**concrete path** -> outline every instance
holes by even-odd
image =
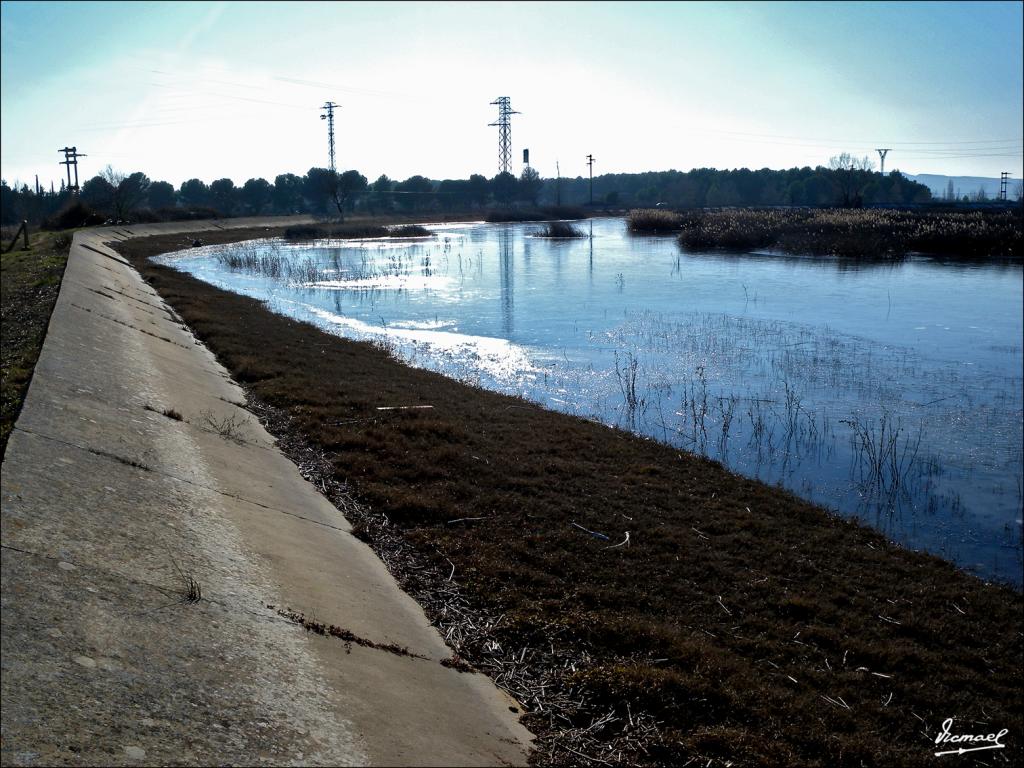
[[[102,244],[113,239],[209,229],[208,222],[117,227],[78,232],[24,409],[11,436],[2,472],[2,763],[6,764],[255,764],[472,765],[525,763],[530,736],[510,710],[514,703],[481,675],[460,673],[438,663],[451,655],[416,603],[402,593],[377,557],[351,534],[345,518],[305,480],[244,407],[244,393],[123,258]],[[277,613],[286,607],[379,644],[405,646],[419,658],[309,634]],[[198,603],[187,600],[190,578],[202,589]],[[231,220],[218,226],[252,226],[266,220]],[[165,408],[181,413],[181,421],[162,415]]]

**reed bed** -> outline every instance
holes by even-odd
[[[830,255],[854,258],[900,258],[915,252],[968,260],[986,259],[1020,261],[1024,255],[1024,229],[1021,211],[923,212],[874,209],[774,209],[768,210],[739,209],[733,210],[691,212],[679,215],[679,244],[685,248],[696,251],[718,249],[736,251],[768,249],[799,255]],[[630,217],[630,232],[654,232],[659,211],[640,211]]]
[[[636,234],[679,233],[679,244],[690,250],[713,250],[747,251],[757,249],[772,249],[792,254],[831,255],[858,258],[900,258],[914,252],[939,255],[970,260],[981,259],[1021,260],[1024,229],[1021,211],[922,212],[875,209],[741,209],[680,213],[656,209],[638,209],[630,212],[626,223],[630,232]]]
[[[627,226],[629,231],[634,234],[661,234],[677,232],[682,228],[684,220],[682,215],[676,212],[658,209],[632,209],[627,218]]]
[[[536,232],[536,236],[548,238],[581,238],[586,237],[585,233],[578,228],[566,222],[557,221],[548,223],[543,229]]]

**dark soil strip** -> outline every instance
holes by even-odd
[[[539,739],[535,760],[542,763],[713,764],[838,766],[934,764],[935,741],[945,719],[955,717],[952,733],[983,734],[1009,728],[1005,750],[965,754],[958,765],[1024,762],[1022,683],[1022,597],[1006,586],[988,585],[933,556],[900,550],[878,535],[779,490],[732,474],[716,463],[602,426],[404,366],[371,345],[350,342],[269,312],[260,302],[222,291],[143,257],[180,248],[181,237],[158,237],[117,245],[266,410],[257,412],[310,476],[336,501],[437,624],[457,654],[518,696]],[[202,233],[205,243],[269,236],[263,230]],[[379,412],[377,406],[433,405],[431,409]],[[630,531],[630,545],[612,548]]]
[[[346,646],[350,648],[352,644],[388,652],[396,655],[420,659],[426,659],[426,657],[410,652],[406,647],[391,643],[385,644],[375,642],[361,637],[344,628],[309,619],[304,614],[288,609],[278,609],[276,613],[310,632],[323,636],[328,636],[337,638],[345,642]],[[273,609],[272,604],[266,607]]]

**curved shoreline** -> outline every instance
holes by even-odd
[[[570,715],[590,723],[608,713],[633,719],[639,712],[660,725],[646,743],[647,756],[610,751],[629,743],[616,723],[603,724],[587,755],[630,762],[720,757],[805,763],[856,753],[871,761],[924,762],[928,750],[916,717],[937,727],[948,716],[1022,719],[1012,691],[1020,691],[1020,594],[980,582],[936,558],[900,550],[873,532],[842,521],[788,494],[730,474],[712,462],[399,364],[370,346],[346,341],[270,313],[255,302],[145,262],[143,257],[171,249],[171,243],[137,241],[122,248],[252,392],[280,410],[327,460],[336,480],[351,480],[360,499],[391,520],[446,580],[453,578],[479,615],[512,617],[460,645],[459,654],[483,666],[493,661],[492,642],[538,660],[533,671],[550,684],[549,696],[577,690],[587,702]],[[546,760],[572,759],[563,748],[566,728],[539,715],[545,700],[526,702]],[[386,395],[389,401],[434,403],[430,416],[407,414],[390,423],[366,417]],[[570,527],[570,521],[596,531],[632,529],[631,547],[605,554],[602,543]],[[581,649],[589,660],[570,675],[542,668],[554,660],[579,659]],[[363,426],[325,427],[355,419]]]

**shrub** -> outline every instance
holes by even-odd
[[[433,233],[420,225],[403,225],[405,226],[394,227],[389,230],[388,234],[392,237],[428,237],[433,235]]]
[[[582,231],[568,223],[558,221],[547,224],[545,228],[537,233],[538,236],[549,238],[581,238],[586,236]]]
[[[104,217],[87,206],[79,200],[75,201],[53,216],[43,221],[42,228],[52,230],[70,229],[80,227],[98,225],[104,222]]]

